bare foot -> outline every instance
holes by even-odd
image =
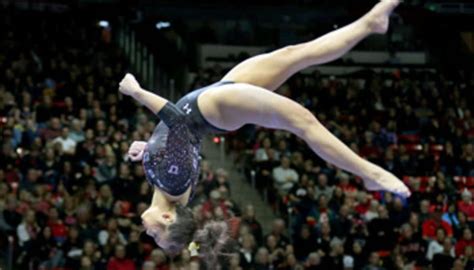
[[[382,169],[383,168],[377,168],[370,178],[366,177],[363,181],[366,188],[371,191],[383,190],[391,192],[399,195],[405,197],[410,197],[411,193],[406,185],[399,179],[391,173]]]
[[[373,7],[371,11],[370,11],[364,16],[367,21],[369,26],[374,33],[384,34],[387,32],[389,24],[389,19],[390,15],[395,8],[399,5],[400,1],[398,0],[381,0],[378,4]]]

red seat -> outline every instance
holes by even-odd
[[[398,135],[398,139],[400,143],[409,143],[416,144],[420,142],[420,136],[417,134],[400,134],[402,135]]]
[[[403,144],[403,146],[407,149],[405,150],[409,153],[412,153],[419,152],[423,150],[423,146],[420,144]]]
[[[472,191],[473,188],[474,190],[474,177],[470,176],[454,176],[453,179],[459,192],[461,192],[466,188]]]
[[[440,154],[443,150],[444,152],[444,146],[441,144],[431,144],[429,147],[430,153],[435,154]]]
[[[435,181],[436,181],[436,177],[432,176],[403,176],[403,182],[404,182],[410,186],[413,186],[414,181],[415,182],[419,182],[419,191],[422,192],[426,192],[429,186],[430,186],[430,182]]]

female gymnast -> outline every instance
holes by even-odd
[[[155,188],[151,205],[142,215],[143,224],[148,235],[154,238],[157,244],[170,254],[175,254],[191,243],[195,250],[199,246],[199,255],[207,264],[216,265],[229,242],[225,223],[210,222],[199,231],[190,209],[186,208],[188,201],[192,198],[199,171],[199,155],[201,139],[207,133],[233,131],[246,124],[254,124],[269,128],[286,130],[303,139],[315,153],[327,161],[362,178],[365,186],[369,190],[385,190],[406,197],[410,196],[410,191],[399,179],[389,172],[357,155],[324,127],[312,113],[296,102],[273,92],[293,74],[307,67],[328,62],[339,58],[368,35],[376,33],[382,34],[387,31],[391,12],[399,4],[398,0],[382,0],[366,14],[355,22],[307,43],[290,46],[268,53],[256,56],[246,60],[235,67],[218,82],[207,87],[190,92],[174,104],[162,97],[142,89],[139,84],[132,75],[127,74],[120,83],[119,91],[126,95],[129,95],[148,108],[162,120],[157,126],[148,142],[133,142],[128,153],[133,161],[142,160],[147,179]]]

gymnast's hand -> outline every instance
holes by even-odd
[[[141,141],[134,141],[130,147],[128,153],[128,155],[132,161],[138,161],[142,160],[145,147],[146,147],[147,142]]]
[[[128,72],[119,84],[119,90],[122,94],[132,96],[141,90],[141,88],[139,84],[133,75],[129,73]]]

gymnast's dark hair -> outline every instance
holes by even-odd
[[[168,240],[174,243],[176,245],[171,250],[167,250],[167,252],[176,253],[185,248],[193,241],[199,245],[199,257],[201,262],[205,264],[205,269],[227,269],[232,255],[236,250],[237,246],[235,241],[230,237],[229,230],[227,223],[214,221],[206,223],[202,229],[198,229],[197,223],[194,219],[193,213],[190,209],[185,207],[180,204],[176,204],[176,213],[177,217],[175,222],[168,227]]]

